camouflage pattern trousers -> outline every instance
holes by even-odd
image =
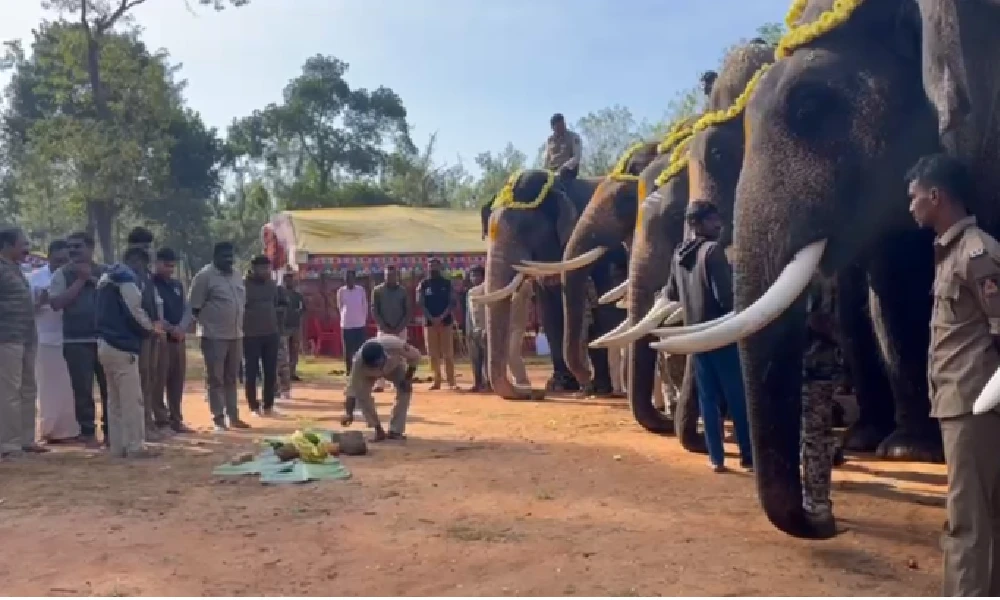
[[[291,389],[291,369],[289,347],[289,336],[283,334],[280,338],[277,360],[277,368],[278,390],[280,394],[285,395],[290,393]]]
[[[801,457],[803,475],[803,509],[812,516],[829,516],[832,512],[831,489],[833,462],[836,446],[833,431],[833,401],[834,382],[830,380],[816,380],[810,381],[804,378],[802,386]]]

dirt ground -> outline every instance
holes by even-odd
[[[856,457],[836,473],[835,509],[846,532],[828,542],[801,542],[775,531],[760,512],[750,474],[712,474],[705,457],[684,452],[675,439],[646,434],[633,421],[623,401],[562,398],[516,404],[490,396],[428,391],[418,383],[410,415],[409,441],[376,445],[368,457],[345,457],[352,480],[266,487],[253,478],[221,479],[210,475],[213,467],[248,449],[259,435],[290,432],[303,420],[320,427],[339,428],[343,386],[328,384],[298,387],[292,401],[281,404],[282,418],[255,419],[250,433],[180,435],[161,445],[162,457],[128,462],[74,448],[0,464],[0,595],[666,595],[931,595],[937,593],[941,564],[937,540],[943,521],[943,467],[879,462]],[[185,413],[190,424],[204,429],[211,423],[200,384],[190,384]],[[384,419],[393,395],[377,395]],[[531,375],[539,383],[545,374],[536,368]],[[730,463],[736,465],[735,448],[729,445]]]

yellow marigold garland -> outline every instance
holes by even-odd
[[[813,41],[836,28],[848,20],[854,12],[865,0],[835,0],[831,9],[822,13],[815,21],[804,24],[797,24],[805,10],[809,0],[794,0],[786,16],[786,20],[789,30],[778,43],[775,54],[778,59],[787,57],[795,50]]]
[[[636,153],[645,146],[645,142],[637,142],[628,148],[623,154],[607,177],[609,180],[624,182],[638,180],[638,176],[633,174],[627,173],[629,162]]]
[[[538,195],[534,200],[527,202],[518,202],[515,200],[513,190],[523,172],[521,169],[511,174],[503,187],[497,195],[492,204],[492,211],[501,208],[526,209],[533,209],[538,207],[548,194],[555,182],[555,173],[551,171],[546,171],[547,175],[547,180],[540,190]]]
[[[844,23],[865,0],[835,0],[831,9],[822,13],[817,20],[807,24],[797,25],[807,6],[809,0],[793,0],[785,19],[790,30],[780,39],[775,52],[776,59],[785,58],[796,49],[813,41]],[[670,163],[656,180],[656,186],[660,187],[685,168],[688,163],[687,147],[693,135],[711,126],[725,123],[742,113],[757,84],[771,65],[769,64],[761,67],[748,82],[743,92],[728,109],[720,110],[704,115],[691,127],[686,139],[678,143],[671,155]],[[664,140],[660,147],[665,146],[668,140]]]
[[[666,133],[664,138],[657,147],[657,154],[664,154],[669,151],[681,140],[691,134],[692,126],[687,124],[687,119],[681,119],[672,126]]]

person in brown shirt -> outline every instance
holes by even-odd
[[[944,596],[1000,596],[1000,484],[1000,453],[996,444],[1000,436],[1000,414],[994,411],[974,416],[972,404],[1000,364],[997,336],[1000,332],[1000,243],[977,226],[976,218],[968,213],[966,203],[972,196],[971,178],[962,163],[941,154],[922,157],[908,174],[911,215],[920,226],[933,229],[938,234],[934,242],[935,268],[928,363],[931,416],[939,420],[947,468],[947,524],[943,535],[944,565]]]
[[[567,179],[573,179],[578,175],[582,158],[582,140],[578,134],[568,129],[562,114],[556,113],[551,117],[550,122],[552,133],[546,141],[543,164],[545,169],[555,172],[561,177]]]
[[[15,227],[0,228],[0,458],[25,452],[45,452],[44,448],[37,445],[35,440],[36,400],[36,384],[34,370],[37,342],[34,313],[35,307],[29,285],[21,266],[28,254],[29,243],[22,230]]]
[[[412,393],[412,379],[421,359],[421,351],[399,338],[390,335],[366,341],[352,358],[352,368],[346,393],[345,416],[341,423],[345,427],[352,425],[355,407],[359,406],[369,426],[375,429],[374,441],[381,441],[387,438],[393,440],[404,440],[407,415]],[[396,390],[395,402],[391,410],[388,435],[383,428],[372,395],[373,386],[382,377],[392,382]]]

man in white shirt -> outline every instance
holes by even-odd
[[[39,433],[41,440],[52,443],[74,440],[80,435],[80,429],[76,418],[74,398],[67,364],[63,355],[63,335],[62,312],[53,310],[49,304],[48,290],[53,273],[59,268],[69,262],[68,244],[63,240],[55,240],[48,246],[48,264],[37,269],[31,275],[29,281],[35,304],[36,325],[39,344],[36,357],[35,369],[38,399]]]
[[[340,325],[342,333],[344,356],[347,374],[351,374],[354,355],[366,341],[366,326],[368,315],[367,295],[364,289],[356,284],[356,272],[348,269],[345,276],[345,284],[336,290],[336,299],[340,317]]]

